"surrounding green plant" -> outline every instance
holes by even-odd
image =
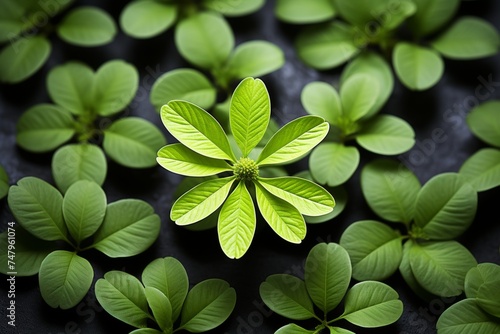
[[[373,153],[385,155],[395,155],[408,151],[415,143],[415,134],[412,128],[407,122],[396,116],[379,113],[392,91],[393,79],[389,68],[377,54],[367,53],[362,55],[348,66],[341,76],[339,93],[330,83],[316,81],[310,82],[303,89],[301,95],[302,105],[309,114],[321,116],[327,120],[331,126],[330,134],[325,141],[317,146],[312,152],[309,159],[309,168],[314,179],[321,184],[327,184],[333,187],[344,183],[355,173],[360,161],[360,155],[358,147],[346,144],[354,140],[363,148]]]
[[[347,330],[333,325],[336,321],[345,320],[355,325],[366,328],[382,327],[396,322],[403,313],[403,304],[395,290],[384,283],[376,281],[368,281],[357,283],[348,290],[350,284],[352,271],[350,259],[345,249],[335,243],[320,243],[313,247],[307,257],[304,270],[304,279],[288,274],[275,274],[268,277],[265,282],[261,283],[259,291],[263,301],[270,309],[280,315],[293,320],[301,320],[314,319],[321,323],[311,330],[307,330],[293,323],[284,326],[277,330],[275,334],[304,333],[319,333],[326,329],[331,333],[353,333]],[[343,313],[334,318],[331,313],[335,311],[343,300]],[[316,315],[315,306],[321,311],[321,315]]]
[[[10,187],[8,195],[8,204],[17,222],[22,227],[14,227],[15,223],[8,223],[10,228],[15,230],[15,264],[16,276],[30,276],[38,274],[41,295],[48,305],[54,308],[68,309],[78,304],[87,293],[93,281],[94,273],[92,266],[88,260],[78,254],[86,250],[95,249],[112,258],[133,256],[143,252],[152,245],[159,235],[161,222],[151,205],[139,199],[123,199],[108,204],[104,191],[95,182],[83,180],[76,182],[69,188],[64,196],[55,188],[44,180],[30,176],[20,179],[17,184]],[[1,252],[0,257],[0,272],[6,274],[12,271],[10,258],[7,252]],[[0,244],[4,250],[8,249],[8,230],[0,234]]]
[[[54,104],[44,103],[33,106],[20,117],[17,124],[17,142],[19,146],[31,152],[41,153],[53,151],[74,138],[78,144],[63,147],[54,154],[53,167],[54,177],[59,187],[63,190],[85,174],[101,185],[106,173],[106,162],[100,147],[96,146],[102,137],[102,146],[107,155],[118,163],[131,168],[143,168],[155,166],[157,150],[166,144],[165,136],[154,124],[142,118],[132,116],[118,119],[113,118],[129,104],[136,94],[139,80],[136,68],[122,60],[114,60],[103,63],[95,73],[88,65],[77,62],[69,62],[52,69],[47,78],[47,90]],[[86,161],[86,164],[78,164],[79,161]]]
[[[9,178],[3,166],[1,164],[0,166],[0,199],[2,199],[7,195],[9,187]]]
[[[460,0],[365,0],[354,2],[350,0],[322,0],[318,1],[288,0],[277,0],[275,12],[278,19],[294,24],[308,25],[297,36],[295,46],[299,57],[308,65],[316,69],[323,70],[335,68],[358,56],[362,50],[376,49],[393,63],[394,71],[402,83],[408,88],[414,90],[423,90],[431,88],[440,80],[444,71],[444,58],[459,60],[468,60],[488,57],[497,54],[500,48],[500,36],[493,24],[474,16],[461,16],[452,21],[460,5]]]
[[[112,316],[138,329],[129,332],[134,334],[173,333],[184,330],[194,333],[198,333],[208,331],[221,325],[231,315],[236,303],[236,292],[225,280],[214,278],[205,280],[197,284],[190,289],[188,276],[184,267],[178,260],[172,257],[166,257],[154,260],[146,266],[142,273],[142,283],[136,277],[122,271],[110,271],[97,281],[95,285],[96,298],[104,309]]]
[[[500,100],[491,100],[473,108],[467,116],[467,123],[472,133],[483,142],[494,147],[482,148],[472,155],[464,162],[459,171],[460,174],[466,177],[469,182],[473,185],[478,192],[485,191],[500,186]]]
[[[480,263],[475,267],[470,269],[467,274],[465,280],[465,292],[466,298],[452,305],[444,311],[438,320],[437,325],[438,334],[451,334],[460,332],[488,334],[500,333],[500,266],[493,263]]]
[[[182,32],[184,20],[200,13],[211,12],[228,17],[236,17],[250,14],[260,9],[264,4],[266,0],[207,0],[195,1],[173,0],[133,0],[124,7],[119,19],[120,25],[124,32],[128,35],[135,38],[150,38],[158,35],[166,31],[176,23],[176,32]],[[197,33],[209,35],[211,31],[205,31],[201,28]]]
[[[478,195],[472,186],[458,173],[445,173],[434,176],[422,186],[416,176],[402,164],[388,159],[377,159],[365,165],[361,174],[361,185],[364,197],[375,214],[389,222],[400,224],[404,231],[402,236],[399,226],[396,230],[381,222],[374,220],[365,220],[354,222],[343,232],[339,243],[348,251],[353,267],[353,277],[358,280],[384,280],[393,274],[398,268],[405,281],[419,296],[425,299],[431,295],[446,297],[456,296],[462,293],[466,272],[478,264],[469,250],[454,239],[463,234],[473,221],[477,208]]]
[[[13,84],[23,81],[34,74],[45,64],[51,53],[51,47],[50,34],[55,30],[60,39],[70,44],[83,47],[92,47],[104,45],[110,43],[117,33],[117,27],[112,17],[105,11],[97,7],[89,6],[82,6],[73,8],[65,14],[56,26],[50,21],[53,17],[61,15],[74,2],[70,0],[60,0],[49,3],[35,0],[5,0],[0,3],[0,21],[4,22],[0,27],[0,44],[6,44],[0,52],[0,81]]]
[[[168,144],[158,152],[158,163],[170,172],[193,177],[203,177],[222,174],[222,177],[203,182],[182,195],[172,205],[170,217],[178,225],[193,224],[205,218],[221,207],[217,226],[220,245],[229,258],[241,258],[249,248],[256,228],[256,212],[251,193],[255,192],[255,200],[263,218],[280,237],[292,243],[300,243],[306,235],[306,225],[302,215],[318,216],[326,214],[333,210],[335,200],[325,189],[313,182],[295,177],[265,178],[259,175],[259,169],[266,166],[285,164],[303,157],[327,135],[329,125],[323,118],[316,116],[305,116],[297,118],[284,126],[271,138],[255,160],[249,156],[264,135],[268,126],[271,111],[270,100],[265,84],[261,80],[249,77],[241,81],[232,96],[230,110],[230,125],[238,151],[231,145],[225,132],[213,116],[195,104],[179,100],[171,101],[161,108],[161,118],[166,128],[180,143]]]

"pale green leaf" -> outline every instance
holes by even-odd
[[[500,332],[500,322],[490,316],[482,310],[474,299],[465,299],[457,302],[444,311],[439,318],[436,325],[438,334],[474,333],[489,334],[496,334]]]
[[[132,1],[128,3],[120,14],[119,21],[121,29],[128,35],[137,38],[150,38],[162,33],[171,27],[176,22],[178,7],[174,4],[150,0],[144,1]]]
[[[416,242],[410,239],[404,243],[403,248],[403,256],[399,267],[399,271],[401,275],[404,280],[415,294],[417,296],[426,302],[430,302],[436,298],[436,295],[433,294],[420,285],[415,276],[411,267],[410,260],[410,249],[416,245],[418,246]]]
[[[279,164],[286,163],[296,159],[300,159],[306,155],[325,138],[329,130],[329,123],[322,118],[317,116],[303,116],[295,119],[286,124],[271,138],[262,151],[257,160],[257,165]]]
[[[372,210],[380,217],[391,222],[398,222],[408,224],[414,219],[415,213],[415,203],[419,192],[421,188],[420,182],[416,175],[403,164],[395,160],[383,159],[377,159],[364,165],[361,175],[361,186],[364,197]]]
[[[302,215],[317,216],[324,215],[330,213],[333,209],[335,205],[335,201],[331,194],[314,182],[304,179],[296,177],[279,177],[275,178],[259,178],[259,184],[272,194],[292,204]]]
[[[438,296],[445,297],[457,296],[463,292],[465,276],[469,270],[477,265],[476,260],[469,250],[456,241],[443,241],[441,242],[429,242],[417,244],[410,248],[409,253],[409,258],[412,271],[416,279],[420,285],[430,292]]]
[[[220,67],[228,58],[234,46],[234,37],[230,26],[222,16],[212,12],[200,12],[182,20],[177,26],[175,32],[175,43],[181,56],[194,65],[204,69],[214,69]]]
[[[93,181],[99,185],[103,184],[107,174],[107,162],[103,151],[99,146],[92,144],[68,144],[56,150],[52,158],[51,167],[52,173],[55,183],[61,192],[65,193],[72,184],[80,180],[84,180]]]
[[[151,287],[145,287],[145,293],[150,309],[151,309],[156,322],[161,329],[166,332],[172,331],[173,324],[172,311],[172,307],[168,298],[159,290],[155,288]]]
[[[12,84],[18,83],[25,80],[35,74],[45,63],[49,57],[52,49],[50,41],[46,37],[38,36],[21,38],[10,44],[3,47],[3,48],[0,52],[0,81]]]
[[[500,101],[496,100],[491,100],[485,102],[478,106],[472,109],[466,117],[467,124],[473,134],[481,140],[490,145],[500,148]]]
[[[114,122],[104,132],[103,148],[107,155],[117,162],[125,166],[133,168],[145,168],[152,167],[156,165],[157,152],[166,144],[166,140],[163,134],[154,124],[147,120],[139,117],[127,117]]]
[[[319,243],[310,250],[305,263],[305,284],[309,295],[317,307],[324,312],[325,315],[339,305],[345,294],[349,286],[352,270],[349,255],[345,249],[338,244],[334,243]]]
[[[358,326],[369,328],[386,326],[395,322],[400,318],[403,312],[403,304],[399,297],[398,293],[391,287],[381,282],[373,281],[365,281],[356,284],[349,290],[345,298],[345,309],[342,318]]]
[[[209,109],[215,104],[216,100],[217,90],[204,74],[194,69],[186,68],[177,68],[161,75],[152,85],[150,95],[150,101],[158,112],[162,106],[172,100],[184,100],[192,103],[204,109]]]
[[[355,333],[346,329],[340,327],[336,327],[328,326],[328,328],[330,332],[330,334],[355,334]]]
[[[172,206],[170,217],[177,225],[185,225],[194,223],[208,216],[219,207],[220,207],[227,197],[235,180],[235,177],[225,177],[227,178],[215,179],[206,181],[198,185],[187,192],[177,199]]]
[[[386,225],[377,221],[369,220],[362,220],[351,224],[346,228],[342,234],[339,242],[341,246],[345,248],[349,254],[350,259],[352,263],[353,278],[359,281],[372,280],[382,281],[386,279],[396,272],[401,262],[403,254],[403,250],[401,237],[398,232]]]
[[[381,24],[382,20],[387,21],[388,11],[394,12],[392,15],[396,16],[401,11],[405,9],[404,4],[405,1],[399,1],[395,3],[388,2],[387,0],[359,0],[355,2],[348,0],[334,0],[334,4],[340,17],[352,24],[358,26],[358,29],[364,29],[368,26],[373,25],[376,23]],[[379,30],[370,33],[370,37],[374,38],[378,37]],[[361,33],[366,34],[363,30]]]
[[[304,108],[309,114],[319,116],[323,118],[331,124],[337,124],[339,118],[343,115],[342,106],[340,101],[340,97],[336,89],[331,85],[325,82],[314,81],[305,85],[301,93],[301,102]]]
[[[467,181],[472,185],[477,192],[481,192],[500,186],[500,150],[492,148],[483,148],[471,155],[462,165],[459,170],[459,174],[465,177]]]
[[[270,98],[266,87],[262,80],[249,77],[240,82],[233,93],[231,100],[229,117],[231,132],[244,157],[248,155],[262,139],[268,127],[271,111]]]
[[[483,19],[471,16],[462,16],[448,29],[431,42],[431,46],[447,58],[463,60],[474,59],[488,57],[495,55],[500,51],[500,35],[494,25]]]
[[[253,13],[257,11],[264,6],[266,0],[238,0],[234,1],[220,0],[202,0],[203,6],[207,8],[218,12],[228,17],[235,17],[249,14]]]
[[[477,193],[471,185],[466,182],[460,174],[451,172],[437,175],[432,178],[423,186],[418,195],[416,203],[415,221],[416,225],[420,227],[427,236],[435,240],[447,240],[455,238],[463,234],[473,221],[477,210],[478,200]]]
[[[236,304],[236,293],[234,288],[230,287],[226,281],[219,279],[208,279],[195,285],[189,292],[186,298],[181,314],[181,321],[179,327],[191,332],[201,332],[208,331],[221,325],[231,314]]]
[[[280,237],[289,242],[298,244],[306,237],[306,225],[303,217],[297,209],[292,205],[284,200],[273,195],[263,188],[258,181],[255,183],[257,204],[263,217],[269,225]]]
[[[295,42],[295,47],[300,58],[305,64],[319,70],[324,70],[334,68],[343,64],[358,54],[360,50],[354,38],[354,33],[350,26],[341,22],[337,21],[317,26],[308,27],[300,32]]]
[[[267,277],[265,281],[260,284],[259,290],[260,296],[264,302],[271,310],[284,317],[295,320],[301,320],[310,319],[315,317],[314,309],[312,301],[308,294],[304,281],[294,276],[287,274],[274,274]]]
[[[94,275],[93,268],[89,262],[75,253],[61,250],[57,250],[47,255],[41,264],[39,274],[39,283],[41,295],[47,304],[53,308],[69,309],[77,305],[84,297],[90,289]]]
[[[63,198],[58,190],[44,180],[32,176],[28,176],[19,180],[16,185],[11,186],[9,190],[8,199],[9,207],[17,222],[30,233],[41,239],[50,241],[55,240],[66,240],[67,230],[63,219],[62,208]]]
[[[172,257],[165,257],[163,258],[155,259],[146,266],[142,273],[142,280],[145,287],[150,287],[155,288],[162,292],[169,300],[172,310],[172,318],[174,322],[179,316],[185,299],[189,289],[189,282],[187,273],[180,261]]]
[[[465,279],[465,285],[464,290],[467,298],[476,298],[478,294],[479,289],[483,284],[497,281],[500,277],[500,265],[493,263],[487,262],[480,263],[475,267],[470,269],[467,273]]]
[[[416,4],[417,10],[413,16],[408,19],[408,25],[411,31],[419,36],[426,36],[440,29],[452,19],[458,10],[460,5],[460,0],[411,0]]]
[[[84,180],[79,180],[69,187],[64,197],[62,206],[64,219],[69,232],[78,243],[89,237],[95,233],[102,223],[105,215],[107,202],[106,195],[99,185],[92,181]]]
[[[500,276],[494,281],[486,282],[479,287],[477,294],[476,299],[480,307],[485,311],[495,317],[500,318]]]
[[[318,332],[315,330],[308,330],[301,327],[295,324],[288,324],[278,329],[275,333],[276,334],[314,334]]]
[[[314,1],[306,0],[277,0],[274,9],[274,13],[277,18],[282,21],[293,24],[304,24],[317,23],[331,19],[335,16],[336,12],[332,0],[326,0]]]
[[[108,12],[100,8],[92,6],[80,6],[73,9],[68,13],[64,17],[57,27],[57,32],[60,38],[67,42],[75,45],[89,47],[98,46],[110,43],[116,35],[118,30],[113,18]]]
[[[223,159],[235,161],[234,155],[231,149],[227,136],[221,126],[213,116],[201,108],[189,102],[185,101],[176,100],[170,102],[161,108],[161,118],[165,127],[179,141],[192,150],[202,155],[217,159]]]
[[[435,85],[442,77],[444,70],[444,63],[440,55],[435,51],[429,48],[405,42],[401,42],[396,45],[393,54],[393,63],[396,74],[405,86],[410,89],[420,91],[428,89]]]
[[[370,75],[360,73],[348,77],[342,84],[340,91],[340,98],[342,106],[343,115],[352,121],[357,121],[367,114],[373,107],[377,99],[379,92],[378,80],[376,80]]]
[[[343,184],[348,180],[349,180],[356,170],[359,164],[360,156],[358,149],[353,146],[346,146],[340,143],[322,143],[313,150],[309,158],[309,168],[314,179],[321,184],[326,184],[333,187]]]
[[[377,154],[386,155],[394,155],[406,152],[414,146],[415,142],[415,132],[409,123],[398,117],[391,115],[378,115],[366,122],[356,136],[356,140],[359,145],[369,151]]]
[[[249,248],[255,233],[256,227],[256,217],[255,208],[250,194],[247,189],[244,181],[240,181],[237,186],[227,199],[223,205],[219,216],[217,228],[219,240],[222,249],[227,256],[232,259],[239,259],[246,253]]]
[[[151,317],[148,310],[148,306],[144,288],[140,281],[135,277],[127,273],[113,270],[104,274],[104,278],[97,279],[95,286],[95,294],[98,301],[105,311],[115,318],[120,320],[132,326],[140,328],[146,327],[148,319]]]
[[[279,46],[264,40],[254,40],[252,41],[244,42],[236,47],[230,56],[227,62],[227,70],[233,78],[240,79],[250,77],[258,77],[263,76],[279,69],[285,64],[285,55],[283,51]]]
[[[94,240],[93,247],[110,257],[124,257],[133,256],[141,253],[151,246],[158,236],[160,231],[161,221],[159,216],[155,214],[152,206],[144,201],[136,199],[124,199],[108,204],[104,221],[94,236]]]
[[[16,128],[17,133],[16,138],[17,144],[24,149],[32,152],[41,153],[53,150],[71,139],[75,133],[75,123],[70,113],[66,110],[58,106],[50,104],[39,104],[32,107],[22,114],[17,123]]]

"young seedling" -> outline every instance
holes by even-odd
[[[367,53],[357,59],[346,68],[341,77],[339,93],[330,83],[315,81],[307,84],[303,89],[301,95],[302,105],[309,114],[321,116],[327,120],[331,126],[331,135],[313,150],[309,159],[309,168],[314,179],[321,184],[326,184],[333,187],[344,183],[355,173],[360,161],[360,155],[358,147],[347,144],[352,141],[356,141],[358,145],[370,152],[387,156],[400,154],[409,150],[415,142],[413,129],[407,122],[398,117],[379,113],[391,93],[393,82],[390,70],[384,63],[381,57],[372,53]]]
[[[160,165],[171,172],[192,177],[203,177],[221,174],[219,178],[206,181],[188,191],[175,201],[171,209],[170,217],[177,225],[189,225],[202,220],[221,207],[217,225],[219,241],[223,251],[230,258],[241,258],[248,249],[254,236],[256,225],[255,200],[264,219],[279,236],[292,243],[300,243],[306,235],[306,225],[302,215],[318,216],[331,212],[335,204],[333,197],[324,189],[315,183],[301,178],[291,177],[263,178],[258,172],[262,167],[284,164],[302,158],[327,135],[329,124],[320,116],[302,116],[290,122],[277,131],[262,150],[256,159],[251,158],[251,153],[264,135],[270,119],[270,99],[265,85],[261,80],[249,77],[241,81],[232,96],[230,110],[230,125],[237,147],[230,145],[229,139],[219,123],[207,112],[195,104],[178,100],[171,101],[161,108],[161,117],[166,129],[180,142],[164,146],[159,152],[157,160]]]
[[[476,267],[470,269],[465,278],[465,292],[466,298],[452,305],[444,311],[438,320],[437,325],[438,334],[450,334],[459,332],[463,332],[493,334],[500,332],[500,267],[497,263],[479,263]]]
[[[102,64],[95,73],[88,65],[77,62],[69,62],[52,69],[47,78],[47,87],[49,95],[54,103],[44,103],[33,106],[22,115],[17,124],[17,142],[20,147],[31,152],[40,153],[53,151],[73,139],[76,144],[61,147],[54,155],[52,169],[56,183],[63,192],[74,182],[79,179],[90,179],[100,184],[105,180],[107,166],[104,154],[99,146],[102,138],[102,147],[108,156],[119,164],[132,168],[144,168],[156,166],[156,151],[166,144],[165,136],[154,124],[142,118],[136,117],[113,118],[127,106],[134,97],[138,87],[139,77],[135,67],[121,60],[112,60]]]
[[[163,257],[155,260],[148,264],[142,272],[141,281],[134,276],[120,271],[111,271],[105,274],[103,278],[98,279],[95,285],[96,298],[104,309],[113,317],[137,329],[129,333],[133,334],[174,333],[183,330],[194,333],[206,332],[219,326],[231,315],[236,303],[236,292],[225,280],[214,278],[205,280],[195,285],[190,289],[188,276],[184,267],[178,260],[172,257]]]
[[[419,91],[431,88],[440,80],[444,71],[444,58],[459,60],[470,60],[493,56],[498,53],[500,46],[500,36],[495,27],[486,20],[473,16],[461,16],[452,21],[460,5],[460,0],[404,0],[400,1],[384,0],[365,0],[354,2],[350,0],[339,0],[299,1],[277,0],[275,10],[276,16],[287,23],[307,25],[297,36],[295,44],[298,55],[307,65],[320,70],[335,68],[357,57],[363,50],[377,48],[388,62],[392,62],[395,73],[403,84],[409,89]],[[408,30],[410,34],[409,38],[400,37]]]
[[[465,177],[475,188],[478,192],[485,191],[500,186],[500,101],[496,100],[492,100],[484,103],[472,109],[466,118],[469,128],[474,135],[486,144],[492,146],[480,149],[466,160],[460,168],[459,173]]]
[[[93,268],[89,261],[79,254],[86,250],[95,249],[112,258],[130,257],[141,253],[151,246],[159,235],[161,222],[151,205],[141,200],[133,199],[125,199],[107,203],[106,195],[99,185],[92,181],[81,180],[70,186],[64,196],[55,188],[44,180],[29,176],[21,179],[17,184],[10,187],[8,197],[8,204],[19,226],[9,222],[9,229],[1,234],[0,244],[7,250],[8,232],[15,231],[16,241],[15,262],[14,267],[16,276],[30,276],[38,274],[41,295],[47,304],[54,308],[69,309],[78,304],[90,289],[94,276]],[[7,274],[13,271],[7,252],[0,254],[0,273]]]
[[[30,0],[26,1],[10,0],[5,0],[0,3],[0,20],[7,23],[0,25],[0,44],[5,44],[0,52],[0,81],[12,84],[23,81],[33,75],[45,64],[51,53],[51,47],[50,35],[54,30],[60,39],[70,44],[83,47],[92,47],[104,45],[110,43],[117,33],[117,26],[113,19],[106,11],[94,6],[82,6],[71,8],[68,12],[64,13],[72,4],[73,0],[59,0],[49,5],[40,1]],[[52,19],[65,13],[55,26]]]
[[[368,281],[357,283],[349,289],[352,271],[350,259],[345,249],[335,243],[320,243],[313,247],[308,255],[305,263],[303,279],[289,274],[274,274],[270,276],[260,286],[260,295],[265,304],[274,312],[289,319],[301,321],[315,319],[319,324],[313,329],[306,329],[294,323],[286,325],[277,330],[274,334],[304,333],[322,333],[325,329],[331,333],[353,333],[336,325],[336,321],[345,320],[355,325],[366,328],[382,327],[394,323],[401,317],[403,310],[403,304],[395,290],[384,283],[376,281]],[[343,312],[337,316],[333,316],[342,302]]]
[[[363,194],[370,208],[380,217],[388,222],[401,224],[401,228],[396,229],[376,220],[365,220],[354,222],[343,232],[339,243],[348,251],[353,267],[353,277],[358,280],[384,280],[399,270],[406,283],[423,299],[433,298],[433,296],[448,297],[456,296],[462,293],[466,272],[477,264],[475,258],[464,246],[454,240],[465,232],[474,219],[477,208],[478,195],[472,186],[458,173],[445,173],[434,176],[422,186],[416,176],[403,165],[393,160],[385,159],[378,159],[365,165],[361,174],[361,185]]]

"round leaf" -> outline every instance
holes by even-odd
[[[491,148],[485,148],[479,150],[470,156],[463,164],[460,168],[459,173],[464,176],[467,180],[475,189],[478,192],[485,191],[500,186],[500,150]]]
[[[81,46],[98,46],[110,43],[117,33],[117,28],[112,16],[104,10],[97,7],[89,6],[81,6],[72,10],[66,15],[58,26],[57,31],[60,38],[69,43]]]
[[[241,1],[213,0],[202,0],[203,5],[205,7],[218,12],[224,15],[224,16],[233,17],[245,15],[258,11],[265,4],[265,0],[249,0]]]
[[[487,101],[471,110],[466,119],[468,126],[473,134],[487,144],[500,148],[500,131],[497,130],[500,126],[500,101],[494,100]]]
[[[476,268],[471,268],[467,273],[465,279],[465,293],[467,298],[477,298],[479,289],[484,283],[490,283],[494,282],[498,280],[500,276],[500,266],[496,264],[486,262],[478,264]]]
[[[379,92],[378,81],[372,78],[372,76],[363,74],[352,75],[343,82],[340,91],[340,96],[343,113],[349,120],[356,121],[360,119],[368,113],[373,107],[377,99]]]
[[[476,301],[473,299],[464,299],[452,305],[447,309],[443,313],[439,318],[436,325],[439,334],[454,334],[458,331],[461,333],[497,334],[500,330],[500,322],[496,321],[480,308]]]
[[[137,117],[127,117],[114,122],[104,133],[103,147],[106,153],[115,161],[125,166],[135,168],[146,168],[156,166],[157,151],[166,144],[166,140],[162,132],[152,123],[144,119]]]
[[[264,40],[253,40],[241,44],[235,48],[228,61],[227,66],[227,70],[235,79],[242,79],[248,77],[256,77],[263,76],[279,69],[285,64],[285,55],[282,49],[276,45]]]
[[[328,0],[313,1],[303,0],[277,0],[274,9],[276,17],[282,21],[293,24],[302,24],[317,23],[331,19],[335,16],[336,12],[332,1]]]
[[[453,18],[460,6],[460,0],[411,0],[417,5],[417,10],[414,15],[409,18],[407,22],[409,27],[412,32],[420,36],[426,36],[440,29]]]
[[[122,29],[126,34],[135,38],[150,38],[162,33],[171,27],[175,22],[177,18],[177,7],[173,4],[155,1],[153,0],[147,0],[145,1],[132,1],[126,5],[120,15],[119,22]]]
[[[395,46],[393,54],[393,62],[396,74],[405,86],[412,90],[419,90],[419,91],[428,89],[435,85],[442,77],[444,70],[444,63],[440,55],[434,50],[417,45],[404,42],[400,42]]]
[[[48,305],[54,308],[68,309],[77,305],[84,297],[90,289],[94,275],[93,268],[89,262],[75,253],[61,250],[57,250],[49,254],[41,263],[39,274],[39,279],[40,291],[43,298]]]
[[[346,146],[340,143],[322,143],[313,150],[309,158],[309,168],[314,179],[321,184],[326,184],[333,187],[345,183],[354,173],[359,165],[360,155],[358,150],[356,147]]]
[[[339,119],[343,113],[339,95],[335,88],[326,82],[315,81],[307,84],[304,87],[301,93],[301,102],[305,110],[310,114],[322,117],[332,125],[337,124]]]

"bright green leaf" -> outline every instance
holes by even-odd
[[[472,333],[491,334],[495,334],[500,332],[500,322],[494,319],[481,309],[474,299],[464,299],[452,305],[441,314],[436,325],[438,334]]]
[[[148,303],[148,304],[151,309],[156,322],[162,330],[166,332],[171,331],[173,326],[172,307],[168,298],[159,290],[155,288],[151,287],[145,287],[145,293]]]
[[[313,1],[305,0],[277,0],[274,9],[275,16],[282,21],[293,24],[302,24],[317,23],[331,19],[335,16],[336,12],[332,1],[328,0]]]
[[[498,130],[500,127],[500,100],[491,100],[485,102],[478,106],[472,109],[466,118],[467,124],[473,134],[481,140],[490,145],[500,148],[500,131]]]
[[[165,333],[156,329],[150,328],[138,328],[140,329],[136,329],[128,333],[131,334],[163,334]]]
[[[120,26],[126,34],[135,38],[150,38],[162,33],[171,27],[175,22],[177,18],[177,6],[174,4],[150,0],[145,1],[132,1],[126,5],[120,15],[119,20]]]
[[[210,9],[218,12],[224,15],[224,16],[233,17],[245,15],[258,11],[265,3],[265,0],[252,0],[238,1],[216,0],[202,0],[203,6]]]
[[[498,280],[500,276],[500,266],[494,263],[484,262],[486,263],[480,263],[475,267],[470,269],[467,273],[465,279],[465,285],[464,290],[467,298],[476,298],[478,294],[479,289],[483,284],[488,283],[494,282]]]
[[[479,287],[477,294],[476,299],[479,305],[483,310],[492,315],[500,319],[500,276],[494,281],[486,282]]]
[[[305,85],[301,93],[301,102],[304,108],[309,114],[319,116],[323,118],[331,124],[337,124],[339,119],[343,113],[339,95],[336,89],[331,85],[325,82],[314,81]]]
[[[252,40],[238,45],[230,56],[227,63],[227,70],[234,78],[241,79],[248,77],[259,77],[270,73],[281,68],[285,62],[285,55],[282,49],[276,45],[264,40]]]
[[[295,324],[288,324],[278,329],[275,333],[276,334],[314,334],[318,332],[315,330],[308,330],[301,327]]]
[[[411,267],[410,260],[410,252],[411,248],[415,246],[416,242],[410,239],[404,243],[403,248],[403,256],[399,267],[399,271],[401,275],[404,280],[415,294],[415,295],[425,301],[430,302],[436,298],[436,296],[430,292],[425,289],[417,280],[415,276]]]
[[[426,36],[440,29],[453,18],[460,6],[460,0],[411,0],[417,5],[417,10],[415,14],[407,20],[408,24],[411,31],[419,36]]]
[[[373,107],[377,99],[379,91],[378,81],[373,78],[369,75],[362,74],[360,73],[349,77],[343,82],[340,91],[340,97],[343,113],[350,121],[357,121],[367,114]]]
[[[358,149],[353,146],[346,146],[340,143],[322,143],[313,150],[309,158],[309,168],[314,179],[321,184],[326,184],[333,187],[345,183],[354,173],[359,165],[360,157]]]
[[[459,174],[463,175],[466,179],[474,188],[478,192],[485,191],[500,186],[500,150],[492,148],[483,148],[471,155],[460,167]]]

